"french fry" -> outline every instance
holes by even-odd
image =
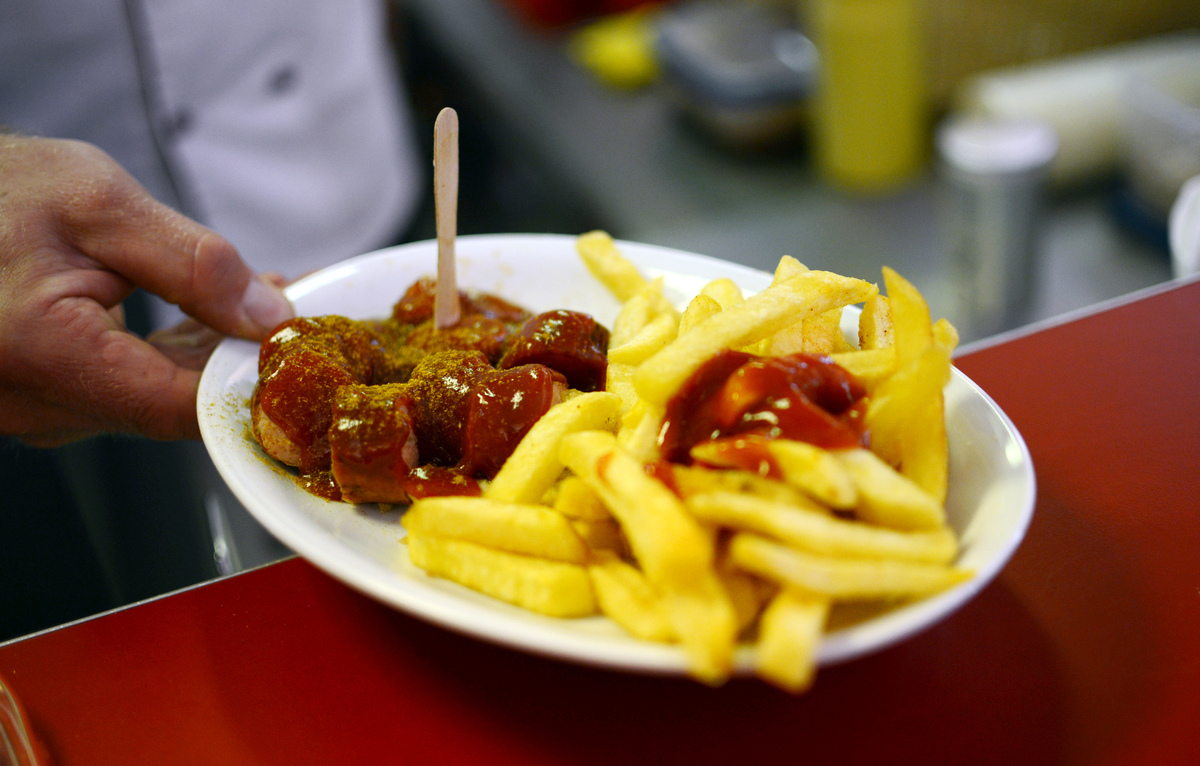
[[[726,554],[718,556],[716,570],[718,576],[733,605],[739,634],[746,632],[754,626],[762,611],[763,606],[774,596],[778,589],[776,585],[734,565]]]
[[[850,509],[858,502],[856,485],[839,461],[828,451],[805,442],[775,438],[768,445],[767,450],[781,474],[784,481],[802,490],[815,499],[833,509]]]
[[[665,409],[639,400],[639,404],[625,418],[618,433],[618,443],[623,450],[644,463],[651,462],[657,458],[657,441],[665,416]]]
[[[896,357],[897,369],[901,369],[916,360],[932,342],[932,323],[929,312],[928,306],[918,290],[894,270],[888,267],[883,267],[883,274],[893,329],[893,343],[896,349]]]
[[[783,356],[805,352],[806,346],[806,321],[802,320],[782,328],[769,337],[751,345],[745,350],[762,355]]]
[[[691,300],[681,316],[677,335],[684,335],[699,323],[722,310],[721,306],[715,299],[707,295],[699,294]]]
[[[743,532],[735,534],[730,543],[730,557],[736,564],[761,576],[813,595],[840,600],[903,599],[926,597],[943,591],[969,579],[971,572],[949,566],[916,562],[819,556],[794,549],[783,544],[755,534]]]
[[[558,457],[559,442],[565,434],[574,431],[608,428],[615,430],[617,416],[621,401],[617,395],[606,392],[590,392],[581,394],[554,406],[535,422],[502,466],[485,492],[485,496],[492,500],[529,503],[538,502],[562,472],[563,466]]]
[[[633,375],[636,368],[632,365],[615,363],[610,360],[608,365],[606,379],[606,390],[617,395],[621,401],[619,414],[623,415],[633,408],[639,400],[633,382]]]
[[[891,346],[885,347],[837,352],[830,355],[834,362],[854,375],[864,386],[869,394],[873,394],[881,383],[895,372],[895,351]]]
[[[618,523],[613,518],[594,520],[571,519],[570,523],[591,555],[602,551],[624,554],[628,548]]]
[[[791,485],[743,470],[712,470],[699,466],[685,466],[676,464],[671,466],[673,483],[678,493],[685,499],[693,495],[717,491],[724,491],[744,493],[789,504],[804,504],[808,502],[808,496]]]
[[[733,655],[739,633],[738,616],[731,599],[716,571],[710,568],[700,573],[698,578],[687,587],[665,589],[663,594],[669,618],[688,660],[688,672],[697,680],[713,686],[724,683],[732,673]]]
[[[946,528],[911,532],[899,531],[833,517],[818,508],[806,508],[732,492],[714,492],[691,496],[686,501],[688,509],[701,519],[735,530],[755,532],[772,537],[795,548],[822,555],[911,561],[943,564],[952,561],[958,550],[955,536]]]
[[[863,281],[818,271],[806,271],[753,295],[744,302],[710,317],[645,361],[634,375],[635,388],[641,397],[654,404],[664,405],[690,375],[712,356],[726,348],[741,348],[767,337],[788,324],[830,309],[860,302],[875,292],[876,287]]]
[[[858,517],[877,525],[904,530],[936,529],[945,523],[944,509],[938,499],[899,473],[868,449],[841,450],[835,454],[852,475],[857,485],[859,501],[856,510]]]
[[[943,389],[950,377],[950,360],[946,350],[930,344],[915,360],[897,370],[876,388],[871,398],[866,416],[866,424],[872,435],[872,446],[892,462],[899,463],[902,456],[900,446],[903,432],[912,424],[914,414],[927,402],[940,401]]]
[[[659,277],[648,282],[630,299],[623,304],[612,324],[610,336],[610,347],[618,347],[629,342],[638,336],[654,320],[664,317],[668,327],[677,327],[680,314],[666,298],[663,292],[663,278]]]
[[[576,248],[582,260],[591,273],[622,303],[629,300],[646,286],[647,280],[631,262],[621,254],[611,236],[604,231],[593,231],[582,235],[576,239]]]
[[[925,402],[912,420],[912,429],[902,437],[902,474],[942,504],[946,501],[949,477],[949,447],[944,415],[944,398],[940,395]]]
[[[667,643],[675,642],[676,638],[663,599],[640,571],[615,555],[602,553],[596,556],[587,568],[600,611],[634,636],[645,640]]]
[[[814,596],[792,589],[783,589],[775,596],[762,614],[755,656],[755,673],[761,678],[790,693],[798,693],[811,687],[816,670],[816,659],[825,624],[830,610],[830,600]]]
[[[841,328],[841,309],[837,308],[808,317],[778,331],[766,341],[761,353],[776,356],[783,356],[797,353],[820,354],[829,354],[847,351],[852,348],[846,340]]]
[[[627,301],[623,302],[619,311],[611,325],[609,342],[610,346],[618,346],[629,341],[648,324],[655,314],[653,306],[653,294],[656,288],[661,291],[661,280],[657,283],[649,282]]]
[[[724,310],[740,305],[746,300],[741,288],[729,278],[719,278],[706,283],[701,289],[699,294],[712,298]]]
[[[948,350],[931,343],[915,359],[877,387],[868,406],[865,421],[872,435],[872,449],[886,461],[899,467],[900,472],[912,479],[940,502],[944,501],[948,471],[948,448],[945,431],[943,390],[951,375],[951,365]]]
[[[651,581],[663,586],[684,585],[699,572],[712,565],[713,556],[712,542],[679,500],[666,486],[643,471],[642,464],[619,448],[612,433],[598,431],[573,433],[563,439],[560,456],[563,462],[597,494],[620,523],[630,541],[634,555]]]
[[[492,549],[469,542],[411,533],[405,538],[411,562],[431,575],[443,578],[506,602],[538,613],[554,617],[580,617],[596,614],[597,606],[587,569],[580,565],[529,557]]]
[[[401,521],[408,533],[461,540],[508,552],[559,561],[582,564],[587,560],[587,548],[567,517],[545,506],[500,502],[478,497],[446,496],[418,499],[405,513]]]
[[[773,280],[772,284],[778,284],[797,274],[809,269],[793,256],[785,255],[780,258],[773,274]]]
[[[803,353],[816,354],[829,354],[851,350],[852,346],[847,341],[841,327],[842,309],[836,308],[805,319],[802,324],[804,335]]]
[[[934,322],[932,326],[932,331],[934,343],[947,351],[951,355],[957,347],[959,340],[959,334],[957,330],[947,319],[943,317]]]
[[[801,351],[804,344],[804,322],[801,320],[786,326],[777,331],[771,336],[750,345],[745,351],[765,355],[785,355]],[[773,275],[772,285],[777,285],[796,275],[809,269],[793,257],[784,255],[779,261]]]
[[[665,347],[678,335],[679,319],[677,315],[662,313],[654,317],[633,336],[622,344],[609,346],[608,357],[610,362],[621,364],[637,365]]]
[[[570,519],[586,521],[600,521],[612,519],[611,515],[595,493],[578,476],[568,475],[559,481],[552,505],[554,509]]]
[[[832,509],[851,509],[856,503],[856,486],[843,465],[829,452],[806,442],[758,437],[732,437],[718,441],[702,442],[692,447],[690,454],[694,460],[707,465],[719,467],[754,469],[741,463],[743,459],[758,460],[757,471],[759,475],[776,477]]]
[[[890,348],[894,345],[893,329],[889,301],[886,295],[877,294],[865,300],[859,320],[859,349],[864,350],[873,350]]]
[[[824,354],[851,350],[841,330],[842,308],[838,307],[804,319],[782,328],[769,338],[760,342],[754,351],[758,353],[779,356],[797,353],[813,353]],[[774,272],[772,284],[776,285],[809,269],[792,256],[782,256]]]
[[[932,323],[927,304],[914,286],[893,270],[885,267],[883,271],[894,325],[896,356],[896,373],[875,391],[867,416],[867,424],[873,434],[873,449],[940,502],[946,498],[948,473],[948,447],[945,434],[943,389],[950,376],[950,355],[957,343],[957,331],[947,322]]]
[[[713,684],[729,676],[737,629],[735,612],[713,569],[714,552],[712,539],[691,516],[677,496],[661,482],[645,473],[640,462],[620,449],[613,434],[597,431],[572,433],[562,440],[561,460],[596,492],[622,527],[634,556],[650,583],[661,591],[673,626],[689,660],[689,669],[694,677]]]

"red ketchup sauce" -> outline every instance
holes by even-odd
[[[726,458],[756,472],[768,459],[764,441],[777,438],[804,441],[828,449],[868,446],[870,439],[863,422],[866,404],[864,386],[850,373],[837,365],[829,356],[796,354],[780,357],[764,357],[726,349],[701,366],[669,402],[659,445],[663,458],[671,462],[691,464],[690,449],[701,442],[719,441]]]

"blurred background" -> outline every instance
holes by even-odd
[[[429,137],[438,110],[452,105],[461,119],[459,232],[554,232],[574,234],[601,227],[619,238],[679,248],[770,270],[785,253],[809,265],[879,282],[882,265],[895,267],[926,294],[933,312],[957,324],[965,347],[1181,276],[1168,249],[1168,212],[1185,180],[1200,173],[1200,4],[1189,0],[827,0],[393,0],[393,36],[418,135]],[[5,451],[10,476],[50,476],[36,484],[14,480],[0,516],[0,641],[287,556],[224,490],[198,444],[148,444],[108,437],[51,453]],[[428,204],[410,238],[435,236]],[[37,505],[37,514],[12,512]]]
[[[478,150],[463,185],[463,230],[579,231],[601,226],[618,237],[676,247],[769,269],[786,253],[809,265],[878,281],[880,265],[892,265],[922,287],[934,311],[955,321],[967,342],[1083,307],[1172,277],[1165,224],[1170,201],[1188,173],[1200,173],[1200,6],[1184,0],[1093,4],[1077,0],[703,0],[649,3],[632,0],[405,0],[400,31],[414,103],[428,125],[441,105],[454,105],[463,117],[463,148]],[[966,150],[1007,166],[984,170],[965,151],[943,150],[945,133],[980,120],[1028,132],[1031,123],[1051,129],[1054,149],[999,135]],[[1150,114],[1136,102],[1158,86],[1180,91],[1179,115]],[[1193,124],[1152,143],[1143,121],[1178,119]],[[979,300],[980,291],[1008,293],[1003,308]]]

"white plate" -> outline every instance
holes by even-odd
[[[393,607],[478,638],[567,660],[631,671],[678,674],[686,670],[680,649],[633,639],[605,618],[559,619],[542,617],[480,595],[416,569],[406,556],[399,510],[384,514],[376,507],[327,502],[305,492],[255,444],[248,427],[248,401],[256,381],[258,344],[226,339],[211,357],[200,384],[198,411],[204,442],[223,478],[255,518],[289,548],[339,580]],[[941,595],[831,632],[820,647],[819,662],[829,664],[883,648],[933,624],[966,602],[997,574],[1022,539],[1034,508],[1034,477],[1029,452],[1012,423],[986,394],[956,370],[945,392],[951,457],[948,520],[961,537],[962,552],[958,563],[977,572],[971,580]],[[536,312],[557,308],[581,310],[610,325],[619,305],[584,268],[576,253],[574,237],[553,235],[462,236],[457,243],[460,286],[494,293]],[[304,278],[287,289],[300,314],[340,313],[355,318],[383,317],[413,280],[436,271],[436,242],[422,242],[363,255]],[[751,293],[769,285],[771,275],[727,262],[664,248],[621,242],[620,249],[650,277],[663,275],[668,295],[681,306],[712,278],[730,277]],[[749,669],[751,654],[744,648],[736,659],[740,672]]]

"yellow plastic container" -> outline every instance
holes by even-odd
[[[869,193],[885,192],[901,187],[920,173],[929,159],[929,111],[924,63],[924,44],[919,0],[809,0],[809,25],[821,59],[813,120],[813,139],[816,164],[823,176],[837,186],[850,191]]]

